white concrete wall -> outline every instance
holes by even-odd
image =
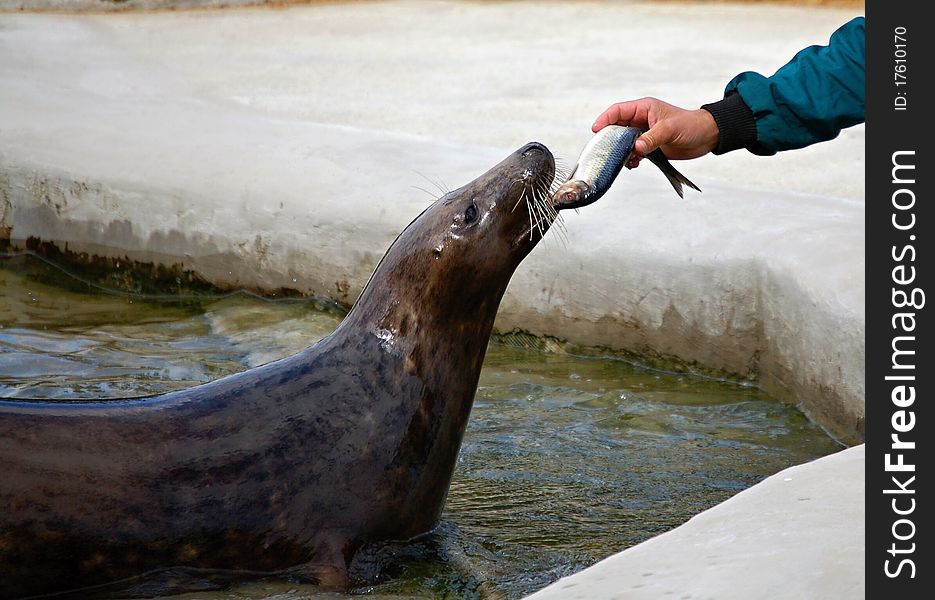
[[[611,101],[651,94],[693,107],[719,97],[724,83],[741,69],[771,72],[803,45],[823,42],[852,12],[723,4],[388,2],[315,5],[284,10],[249,10],[80,16],[0,14],[0,236],[19,247],[34,236],[74,251],[179,265],[219,284],[272,290],[283,287],[351,303],[393,237],[431,200],[432,180],[454,188],[472,179],[528,140],[537,139],[571,164],[588,137],[591,120]],[[566,218],[568,240],[546,239],[519,269],[504,300],[497,326],[560,337],[574,344],[604,346],[663,356],[753,378],[780,398],[793,400],[836,436],[852,444],[863,438],[863,128],[859,125],[832,142],[766,159],[739,152],[677,165],[705,191],[680,200],[650,164],[622,174],[612,191],[598,203]]]

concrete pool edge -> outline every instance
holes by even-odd
[[[858,598],[864,596],[864,471],[865,449],[862,444],[831,455],[781,471],[669,531],[609,557],[577,573],[564,578],[527,597],[531,600],[600,600],[613,598],[652,599],[667,597],[715,598],[722,600],[757,598]]]

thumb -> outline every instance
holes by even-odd
[[[652,130],[643,133],[636,141],[633,147],[637,153],[643,156],[647,155],[657,148],[659,144],[656,141],[654,133]]]
[[[663,145],[671,141],[673,137],[671,129],[664,120],[657,123],[637,139],[634,145],[636,152],[644,156]]]

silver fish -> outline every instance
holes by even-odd
[[[633,151],[636,139],[644,132],[641,128],[610,125],[605,127],[595,134],[582,151],[575,167],[565,183],[560,186],[552,196],[553,206],[558,209],[577,208],[593,203],[606,193]],[[699,188],[674,168],[659,148],[645,156],[664,173],[679,196],[683,197],[682,183],[700,192]]]

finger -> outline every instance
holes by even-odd
[[[595,133],[604,127],[610,124],[629,125],[636,116],[640,109],[640,104],[641,100],[629,101],[614,104],[607,108],[604,112],[599,115],[592,126],[592,131]]]
[[[650,129],[642,134],[636,141],[634,145],[635,151],[641,155],[645,156],[654,150],[673,141],[675,136],[675,132],[667,120],[664,119],[654,124]]]

